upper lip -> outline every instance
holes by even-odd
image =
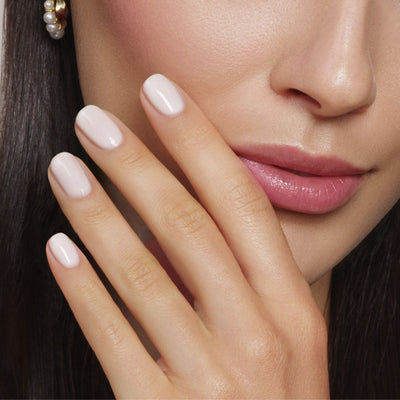
[[[239,156],[249,160],[268,165],[273,165],[278,167],[320,176],[343,176],[364,174],[369,171],[357,167],[335,156],[318,155],[313,155],[305,152],[298,147],[286,145],[270,145],[261,144],[243,148],[233,148],[234,152]]]

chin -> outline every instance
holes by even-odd
[[[310,285],[322,278],[328,273],[356,247],[366,235],[357,230],[357,223],[349,225],[345,230],[342,223],[344,216],[341,211],[323,215],[318,215],[304,214],[281,209],[275,209],[277,215],[295,260],[304,277]]]

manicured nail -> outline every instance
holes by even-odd
[[[50,163],[50,168],[59,183],[70,198],[82,198],[88,195],[91,190],[91,185],[81,166],[75,157],[69,153],[63,152],[55,156]]]
[[[88,105],[79,112],[76,118],[76,122],[79,127],[91,141],[103,149],[110,150],[119,146],[123,140],[123,136],[120,130],[114,122],[109,118],[105,112],[98,107],[93,105]]]
[[[164,76],[160,74],[154,74],[145,81],[143,85],[143,89],[146,97],[160,113],[170,117],[182,113],[185,107],[185,103],[182,97],[172,82],[170,81]]]
[[[51,251],[55,257],[63,266],[67,268],[71,268],[75,267],[79,265],[79,257],[78,253],[75,248],[72,241],[63,233],[57,233],[49,239],[49,243]]]

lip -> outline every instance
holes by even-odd
[[[347,203],[358,190],[368,170],[359,168],[337,157],[311,155],[295,147],[284,145],[261,145],[243,149],[233,149],[260,184],[274,206],[288,210],[310,214],[323,214],[333,211]]]

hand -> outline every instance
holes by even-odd
[[[91,157],[115,184],[148,226],[194,299],[193,307],[182,294],[156,259],[145,247],[84,164],[72,155],[62,153],[54,158],[49,169],[49,178],[54,194],[70,223],[134,316],[145,330],[161,355],[157,362],[153,360],[81,251],[62,234],[55,235],[45,246],[50,267],[76,318],[100,362],[117,398],[284,398],[329,398],[326,324],[307,283],[295,262],[274,210],[264,192],[247,169],[196,105],[183,90],[158,75],[149,79],[139,95],[145,111],[156,133],[189,180],[198,197],[197,201],[125,125],[112,114],[91,106],[84,109],[77,118],[76,133],[81,143]],[[154,99],[159,81],[163,82],[163,93],[170,102],[168,107]]]

